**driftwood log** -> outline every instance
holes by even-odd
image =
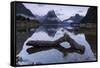
[[[48,50],[53,48],[58,50],[64,54],[65,57],[67,51],[68,52],[76,52],[82,54],[84,53],[85,47],[79,44],[71,38],[66,34],[63,34],[65,35],[57,40],[53,41],[34,41],[32,40],[30,41],[25,45],[30,46],[34,46],[32,47],[27,49],[27,52],[30,54],[41,51]],[[65,48],[60,45],[60,43],[65,42],[65,41],[69,42],[71,46],[70,48]]]

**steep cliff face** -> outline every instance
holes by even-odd
[[[16,3],[16,15],[22,15],[27,16],[34,17],[34,16],[30,10],[25,7],[22,3]]]
[[[93,24],[97,23],[97,7],[90,7],[87,12],[86,16],[81,20],[81,23],[95,23]]]

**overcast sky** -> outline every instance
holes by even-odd
[[[23,3],[25,7],[31,11],[32,13],[37,15],[42,16],[46,15],[48,11],[53,10],[54,10],[57,16],[62,20],[63,20],[75,15],[75,14],[79,14],[83,16],[85,16],[89,7],[85,7],[75,6],[67,6],[59,5],[55,5],[41,4],[35,4],[27,3]]]

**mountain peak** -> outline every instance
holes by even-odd
[[[50,17],[56,17],[56,15],[54,10],[50,10],[49,12],[48,10],[47,16]]]
[[[44,17],[43,24],[47,24],[48,25],[44,26],[46,29],[49,28],[58,28],[58,25],[61,21],[56,15],[54,10],[52,10],[48,11],[48,12]]]

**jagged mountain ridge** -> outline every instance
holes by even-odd
[[[52,25],[52,27],[56,28],[59,26],[56,26],[60,24],[61,25],[67,24],[69,23],[66,21],[71,20],[74,21],[71,23],[79,23],[79,22],[83,17],[78,14],[74,15],[76,16],[71,16],[70,18],[63,21],[60,20],[55,13],[55,11],[53,10],[48,11],[48,13],[46,15],[42,16],[37,15],[33,14],[32,13],[29,9],[28,9],[21,3],[16,3],[16,15],[26,15],[28,17],[32,17],[36,20],[40,22],[40,23],[46,25],[44,24],[49,25],[48,27],[49,29],[49,26],[51,27],[50,25]],[[19,9],[19,7],[20,7],[20,8]]]
[[[80,23],[80,22],[83,17],[84,16],[82,16],[78,14],[74,15],[76,16],[71,16],[71,17],[63,21],[64,22],[71,23]],[[70,22],[69,21],[70,19]]]

